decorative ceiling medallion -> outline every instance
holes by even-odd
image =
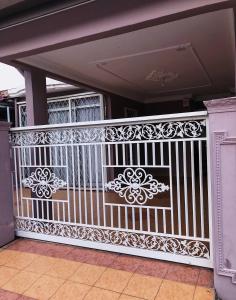
[[[158,82],[160,83],[163,88],[167,83],[171,82],[179,77],[179,75],[178,73],[162,71],[153,70],[146,76],[145,80],[149,81]]]
[[[146,203],[148,199],[153,199],[153,196],[159,193],[164,192],[169,190],[169,186],[159,182],[150,174],[146,174],[145,170],[141,168],[134,169],[130,168],[126,168],[123,173],[124,174],[119,174],[117,178],[105,184],[105,187],[117,193],[121,197],[125,198],[126,202],[130,204],[138,203],[138,204],[142,205]]]
[[[22,180],[22,184],[23,183],[25,187],[29,187],[36,195],[39,198],[47,198],[47,199],[51,198],[53,193],[54,193],[59,189],[65,186],[66,182],[60,179],[48,168],[37,168],[29,177]]]

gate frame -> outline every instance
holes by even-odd
[[[168,253],[159,251],[153,251],[130,247],[121,246],[78,239],[59,236],[54,236],[45,234],[16,230],[16,235],[21,237],[32,238],[55,242],[80,246],[115,252],[124,253],[132,255],[141,256],[171,261],[184,263],[192,265],[197,265],[209,268],[213,266],[212,234],[212,206],[210,184],[211,180],[210,163],[209,134],[209,123],[206,111],[201,112],[197,112],[174,114],[163,115],[143,117],[130,118],[107,120],[75,123],[32,126],[14,128],[9,131],[14,132],[33,130],[38,131],[45,129],[54,129],[63,127],[67,128],[74,127],[104,127],[108,125],[112,125],[116,126],[123,123],[134,124],[140,124],[148,122],[158,122],[179,121],[196,120],[204,118],[206,122],[207,167],[208,177],[207,183],[208,187],[208,211],[209,233],[209,245],[210,259],[201,259],[202,263],[199,263],[199,258],[191,257],[193,256],[176,255],[172,253]],[[96,228],[95,225],[82,224],[84,225],[77,224],[78,227],[91,227]],[[134,232],[133,230],[121,229],[115,228],[112,230],[117,231]],[[98,227],[105,230],[107,228],[99,225]],[[149,235],[155,236],[155,234],[146,232]],[[50,221],[42,220],[42,222],[50,223]],[[173,239],[177,235],[172,235]],[[63,224],[63,222],[59,222],[58,223]],[[75,226],[75,223],[71,224]],[[161,234],[156,234],[158,236]],[[31,219],[26,218],[27,220]]]

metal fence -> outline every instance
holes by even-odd
[[[206,112],[114,120],[11,129],[12,155],[15,167],[13,172],[15,201],[16,231],[19,236],[38,237],[49,240],[163,259],[210,267],[212,265],[211,232],[210,214],[211,210],[208,190],[209,172],[208,168],[207,123]]]

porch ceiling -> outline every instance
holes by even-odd
[[[234,18],[232,9],[225,9],[188,18],[127,33],[86,43],[38,54],[20,59],[20,61],[46,70],[53,73],[72,79],[91,86],[145,102],[160,96],[181,93],[195,93],[200,94],[227,91],[234,86],[235,59]]]

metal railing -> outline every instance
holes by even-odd
[[[86,246],[171,260],[211,267],[211,225],[209,219],[211,211],[208,187],[209,175],[208,171],[207,117],[205,112],[193,113],[146,117],[43,126],[19,128],[11,129],[12,156],[14,160],[14,185],[16,225],[18,235],[34,237],[39,235],[43,238],[77,244],[86,242]]]

